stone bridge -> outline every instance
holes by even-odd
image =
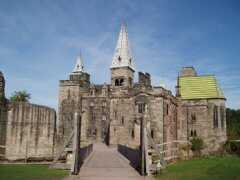
[[[117,148],[109,147],[104,144],[100,143],[98,143],[93,145],[93,151],[89,157],[85,160],[83,165],[82,166],[78,175],[73,175],[66,178],[65,180],[145,180],[149,180],[152,178],[148,177],[140,176],[140,175],[134,168],[130,166],[130,162],[123,156],[117,151]]]

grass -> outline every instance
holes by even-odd
[[[0,165],[0,179],[3,180],[60,180],[64,177],[68,175],[68,172],[63,170],[49,169],[48,166],[44,165],[7,165],[3,164],[5,165]]]
[[[238,157],[231,156],[227,156],[225,157],[212,157],[196,159],[191,160],[187,161],[182,161],[178,162],[175,164],[170,165],[165,169],[163,170],[161,174],[156,177],[157,179],[162,180],[240,180],[240,158]]]

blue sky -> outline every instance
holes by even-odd
[[[21,90],[25,89],[32,94],[32,102],[57,108],[58,86],[60,79],[67,79],[74,66],[76,57],[81,50],[85,65],[85,70],[90,73],[92,82],[97,83],[110,82],[109,70],[122,20],[127,22],[130,42],[134,56],[137,71],[145,71],[151,73],[154,85],[162,85],[174,91],[177,75],[182,66],[194,66],[200,74],[215,74],[228,99],[227,106],[234,108],[240,108],[240,57],[240,0],[234,0],[150,0],[146,1],[136,0],[90,0],[86,1],[74,0],[14,0],[0,0],[0,69],[6,77],[6,93],[8,97],[16,90]]]

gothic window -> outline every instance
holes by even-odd
[[[124,79],[120,79],[119,84],[119,86],[123,86]]]
[[[196,121],[196,114],[194,113],[192,113],[191,116],[192,123],[195,123]]]
[[[193,133],[194,137],[198,136],[197,135],[196,131],[195,129]]]
[[[223,129],[224,127],[225,113],[225,111],[224,107],[221,107],[220,110],[221,126]]]
[[[135,134],[134,129],[132,129],[131,134],[132,139],[136,138],[135,137]]]
[[[190,132],[190,136],[193,137],[197,137],[197,133],[196,130],[191,130]]]
[[[121,121],[121,125],[124,125],[124,117],[122,117]]]
[[[119,80],[117,78],[115,81],[115,86],[119,86]]]
[[[130,65],[132,63],[132,59],[130,57],[129,61]]]
[[[117,118],[117,111],[114,111],[114,116],[116,120]]]
[[[121,57],[119,55],[118,60],[120,64],[121,61]]]
[[[169,113],[169,106],[170,105],[166,104],[166,115],[170,114]]]
[[[95,128],[93,132],[93,135],[96,136],[97,134],[97,129]]]
[[[151,133],[151,138],[154,139],[154,130],[152,128]]]
[[[144,103],[140,103],[139,105],[138,103],[138,112],[140,113],[144,113],[145,111],[145,104]]]
[[[213,113],[213,126],[214,128],[218,128],[218,107],[216,106],[214,106]]]
[[[193,137],[193,130],[190,131],[190,136]]]

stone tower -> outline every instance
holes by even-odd
[[[59,94],[59,125],[58,132],[60,136],[64,138],[64,140],[68,138],[73,130],[73,120],[74,112],[82,110],[81,109],[81,97],[88,94],[89,93],[90,83],[90,75],[84,71],[83,61],[82,60],[81,56],[78,56],[76,60],[76,64],[73,70],[70,74],[68,80],[62,80],[60,81]]]
[[[125,24],[122,24],[117,44],[113,58],[111,68],[111,83],[112,87],[118,88],[119,87],[131,87],[133,86],[134,74],[135,71],[133,62],[133,58],[131,52],[129,43],[128,38],[127,28]]]

